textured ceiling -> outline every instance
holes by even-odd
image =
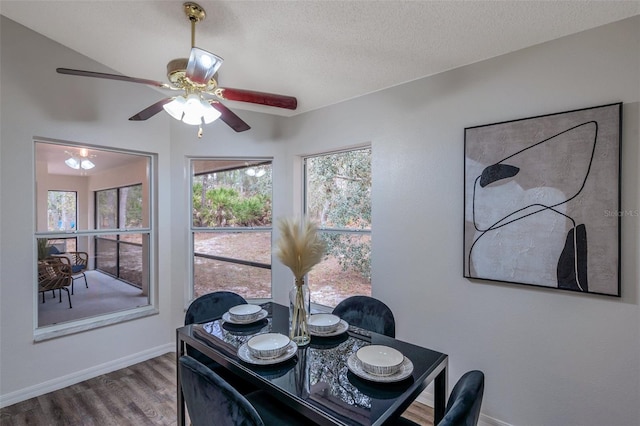
[[[295,112],[231,102],[227,106],[283,115],[292,115],[312,110],[440,72],[503,54],[604,24],[640,14],[640,1],[315,1],[198,1],[208,15],[196,28],[196,45],[226,59],[219,72],[221,86],[262,91],[296,96],[300,104]],[[190,24],[183,12],[182,1],[2,1],[0,5],[0,13],[125,75],[165,81],[166,65],[170,59],[188,56],[191,45]],[[59,63],[59,67],[78,68],[74,63]]]

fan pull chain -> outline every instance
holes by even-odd
[[[198,136],[198,138],[202,138],[203,132],[202,125],[199,125],[199,129],[197,134]]]

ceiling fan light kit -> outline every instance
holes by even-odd
[[[184,11],[191,24],[191,50],[189,59],[181,58],[171,60],[167,66],[167,76],[169,84],[157,81],[112,74],[62,68],[57,68],[57,72],[63,74],[116,80],[137,83],[174,91],[183,91],[182,95],[162,99],[129,118],[133,121],[143,121],[155,115],[164,109],[170,116],[187,124],[199,126],[198,137],[202,136],[202,124],[210,124],[219,118],[237,132],[249,130],[250,126],[218,100],[229,100],[294,110],[298,107],[296,97],[247,90],[219,87],[217,80],[217,72],[223,62],[222,57],[195,46],[195,25],[206,18],[206,13],[202,7],[192,2],[183,3]]]
[[[87,170],[94,168],[95,164],[89,160],[89,157],[95,157],[95,155],[89,155],[88,150],[84,148],[80,149],[80,150],[78,155],[68,151],[64,152],[71,157],[65,160],[65,164],[69,167],[76,170],[80,169]]]

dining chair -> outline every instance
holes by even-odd
[[[240,393],[216,373],[193,358],[185,355],[179,358],[179,369],[182,390],[190,421],[193,426],[255,426],[286,425],[290,426],[303,425],[311,425],[310,421],[272,397],[265,391],[260,390],[244,395]]]
[[[246,304],[247,302],[244,298],[236,293],[228,291],[218,291],[199,296],[188,306],[185,316],[184,325],[195,324],[199,324],[209,322],[219,318],[232,307],[241,304]]]
[[[369,296],[352,296],[340,302],[334,309],[332,313],[340,317],[351,325],[391,337],[395,338],[395,321],[393,313],[389,307],[381,301]]]
[[[476,426],[478,422],[483,397],[484,383],[484,373],[478,370],[473,370],[465,373],[457,382],[452,391],[446,406],[443,418],[438,424],[438,426]],[[418,424],[401,416],[395,424],[398,426],[418,426]]]
[[[219,318],[232,307],[241,304],[246,304],[247,302],[243,297],[236,293],[228,291],[217,291],[197,297],[189,306],[185,314],[184,325],[205,323],[213,321]],[[247,393],[255,390],[257,388],[221,366],[202,353],[192,348],[187,345],[187,354],[216,372],[237,389],[240,393]]]

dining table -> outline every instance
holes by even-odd
[[[260,389],[268,391],[272,396],[309,419],[311,424],[326,425],[389,425],[402,414],[428,385],[433,382],[434,424],[438,424],[444,414],[446,400],[448,356],[443,353],[351,325],[342,320],[338,329],[332,332],[312,334],[310,343],[305,346],[294,347],[279,359],[271,360],[255,359],[246,352],[247,342],[253,336],[264,333],[277,333],[288,335],[289,325],[289,307],[272,302],[261,304],[263,314],[257,321],[247,324],[239,324],[229,318],[228,314],[205,323],[187,325],[176,329],[176,362],[188,352],[187,347],[193,348],[216,363]],[[382,345],[398,350],[405,356],[399,371],[392,375],[380,376],[370,374],[363,370],[354,356],[359,349],[368,345]],[[181,426],[185,425],[185,402],[181,387],[180,369],[177,367],[177,424]]]

